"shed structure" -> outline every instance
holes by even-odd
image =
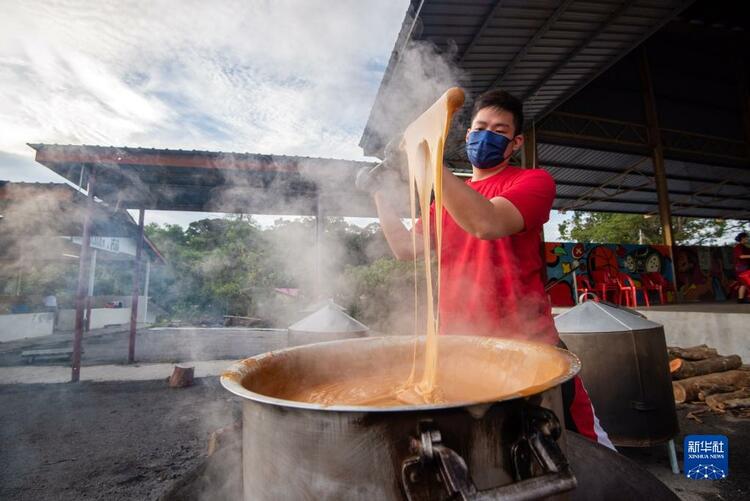
[[[748,20],[741,2],[692,0],[587,1],[577,0],[476,0],[458,3],[441,0],[412,0],[397,40],[360,143],[366,154],[379,155],[385,142],[419,112],[404,106],[400,95],[411,93],[429,100],[433,98],[410,88],[408,54],[415,47],[431,47],[457,68],[455,82],[467,90],[467,105],[455,120],[445,159],[455,173],[470,173],[462,144],[474,98],[486,90],[501,87],[523,100],[526,115],[524,165],[547,169],[558,183],[554,209],[634,213],[661,216],[665,244],[672,245],[671,215],[750,220],[750,124],[748,82],[750,43]]]

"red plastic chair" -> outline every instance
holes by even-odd
[[[617,281],[619,288],[619,304],[622,305],[624,298],[625,307],[634,308],[637,306],[637,289],[634,281],[630,276],[623,272],[618,272]]]
[[[574,279],[576,282],[576,288],[578,296],[579,297],[575,299],[581,298],[581,302],[584,302],[588,300],[588,294],[590,293],[594,294],[593,298],[597,303],[599,300],[598,296],[596,296],[595,291],[586,275],[580,275],[574,274]]]
[[[594,281],[594,290],[603,301],[608,301],[608,294],[613,293],[614,297],[612,302],[619,304],[620,300],[621,292],[620,286],[616,278],[613,277],[608,270],[595,270],[590,273]]]
[[[661,304],[665,304],[664,292],[672,289],[672,285],[659,273],[652,272],[648,273],[642,273],[641,278],[643,285],[643,293],[647,307],[650,306],[648,293],[653,291],[658,293],[659,300]]]

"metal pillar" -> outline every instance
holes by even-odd
[[[659,126],[655,97],[648,59],[645,48],[641,47],[640,52],[640,74],[641,86],[648,137],[651,153],[658,201],[660,222],[662,227],[663,243],[668,246],[672,269],[675,292],[677,289],[673,249],[674,242],[668,186],[664,161],[664,155]]]
[[[537,168],[537,144],[535,127],[533,121],[531,127],[524,132],[523,155],[522,159],[524,168]]]
[[[82,341],[84,325],[84,310],[86,306],[87,290],[90,260],[89,254],[90,250],[90,240],[91,220],[93,215],[94,205],[95,181],[95,171],[92,167],[88,177],[87,196],[87,201],[84,213],[81,248],[79,256],[79,270],[75,303],[76,307],[71,372],[71,382],[78,382],[80,378],[80,367],[82,348]]]
[[[533,169],[538,168],[537,161],[537,145],[535,125],[533,121],[531,125],[524,133],[524,139],[522,155],[522,161],[524,169]],[[540,231],[540,248],[539,250],[542,264],[541,271],[543,283],[547,283],[548,277],[545,263],[546,259],[546,250],[544,232],[543,227]]]
[[[131,302],[130,329],[128,355],[128,363],[134,362],[137,321],[138,306],[140,279],[141,265],[141,259],[143,247],[144,233],[144,222],[145,210],[140,208],[139,213],[138,234],[136,253],[133,269],[133,288]]]
[[[92,299],[94,294],[95,276],[97,254],[97,250],[93,249],[91,252],[91,256],[88,287],[86,301],[86,311],[84,329],[87,333],[90,329],[92,310]]]
[[[143,312],[144,322],[147,322],[147,318],[149,301],[149,296],[150,274],[150,260],[147,255],[147,257],[145,261],[146,265],[146,270],[145,274],[143,295],[144,299]]]
[[[748,66],[744,58],[740,57],[737,65],[739,69],[738,74],[738,81],[739,99],[744,129],[744,135],[746,143],[746,149],[748,158],[750,159],[750,92],[748,91],[750,84],[750,77],[748,74]]]

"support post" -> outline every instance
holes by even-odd
[[[320,201],[320,197],[318,194],[316,201],[315,232],[315,296],[316,300],[322,300],[322,262],[321,239],[323,230],[322,213]]]
[[[537,163],[537,146],[535,126],[534,122],[532,121],[531,125],[524,133],[524,139],[522,157],[523,167],[526,169],[534,169],[539,167]],[[541,269],[543,283],[546,284],[548,280],[546,266],[544,264],[546,260],[546,248],[545,243],[544,230],[540,229],[540,253],[542,266]]]
[[[94,294],[95,278],[97,251],[96,249],[91,249],[91,258],[89,276],[89,280],[86,300],[85,331],[86,332],[90,331],[91,318],[92,312],[92,302]]]
[[[668,185],[665,167],[663,146],[661,138],[652,79],[646,51],[643,46],[640,50],[640,79],[649,144],[651,152],[659,211],[660,222],[662,227],[663,243],[668,247],[672,270],[672,276],[675,288],[677,291],[677,281],[675,272],[673,247],[674,243],[671,213],[671,205],[669,197]]]
[[[86,306],[87,289],[89,272],[90,233],[94,207],[95,179],[95,171],[92,166],[88,179],[86,207],[84,213],[81,247],[79,258],[79,269],[75,305],[76,306],[72,361],[71,366],[71,382],[78,382],[80,379],[80,368],[82,349],[82,341],[84,325],[84,309]]]
[[[750,82],[750,77],[748,74],[748,66],[744,58],[740,57],[738,59],[738,79],[739,103],[743,121],[744,135],[746,143],[746,150],[748,159],[750,159],[750,94],[749,90]]]
[[[144,224],[145,210],[140,208],[139,212],[138,233],[138,237],[133,269],[133,288],[131,300],[130,331],[128,353],[128,363],[134,363],[138,305],[140,281],[141,259],[143,247],[144,233]]]
[[[537,168],[537,148],[536,133],[533,121],[532,124],[524,133],[523,154],[523,167],[529,169]]]
[[[145,260],[146,266],[146,270],[145,274],[143,295],[144,299],[143,312],[144,322],[147,322],[147,319],[149,300],[150,271],[151,263],[150,265],[150,260],[147,255]]]

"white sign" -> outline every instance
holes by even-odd
[[[124,254],[131,256],[136,256],[136,244],[134,239],[119,237],[90,236],[90,244],[91,248],[102,250],[113,253]],[[73,236],[75,237],[68,237],[75,245],[81,245],[82,238]]]

